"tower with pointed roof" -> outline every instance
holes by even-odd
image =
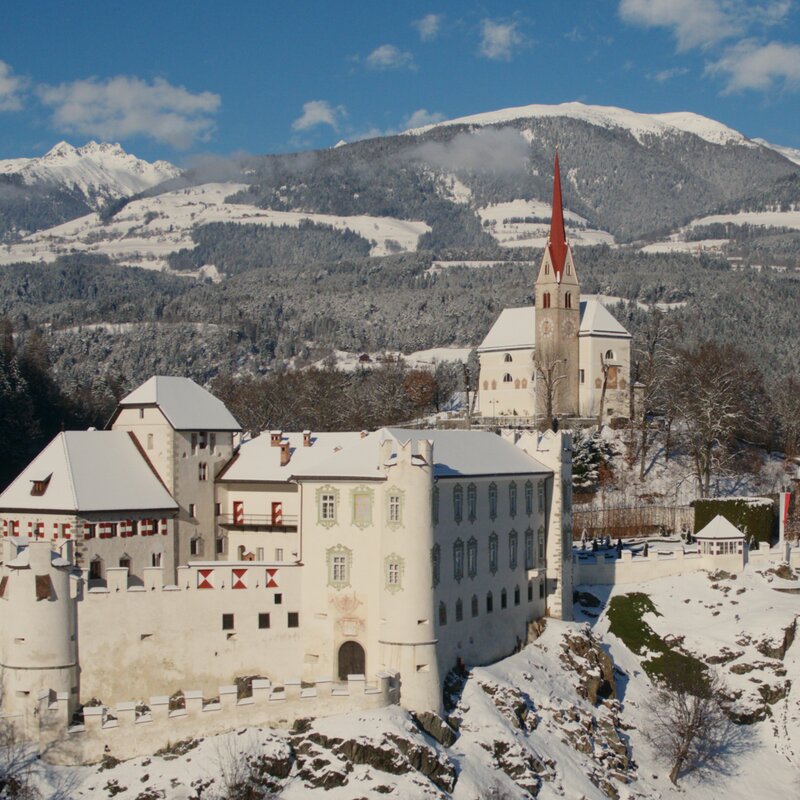
[[[548,240],[535,284],[536,332],[535,366],[536,406],[539,415],[560,416],[575,416],[579,414],[579,361],[580,287],[571,251],[565,231],[558,151],[555,160],[551,225]]]

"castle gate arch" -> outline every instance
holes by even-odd
[[[353,674],[361,675],[365,674],[365,652],[363,647],[356,641],[346,641],[340,647],[338,653],[338,676],[340,680],[347,680],[348,675]]]

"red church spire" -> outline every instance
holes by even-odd
[[[563,269],[568,249],[564,223],[558,151],[556,148],[554,171],[554,180],[551,225],[548,246],[554,271],[559,278]]]

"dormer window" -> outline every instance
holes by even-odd
[[[52,477],[52,473],[45,478],[37,480],[32,480],[31,495],[34,496],[43,496],[45,493]]]

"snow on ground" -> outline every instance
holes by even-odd
[[[776,210],[772,211],[745,211],[729,214],[711,215],[695,219],[690,223],[689,227],[703,226],[718,223],[738,225],[749,225],[765,227],[776,227],[800,229],[800,207],[793,210],[785,211]]]
[[[547,621],[543,634],[520,652],[490,666],[473,668],[462,687],[451,683],[455,703],[449,716],[458,733],[454,741],[427,735],[399,706],[308,721],[295,729],[242,729],[220,736],[174,744],[168,752],[146,758],[82,768],[47,768],[39,762],[34,767],[40,789],[66,783],[73,799],[113,796],[119,799],[216,797],[236,765],[250,760],[262,783],[287,800],[319,796],[335,800],[370,798],[482,800],[490,797],[603,800],[612,795],[622,800],[684,798],[695,800],[779,800],[791,795],[800,774],[800,643],[785,645],[785,631],[792,628],[798,615],[797,593],[800,582],[748,568],[736,578],[694,573],[619,588],[580,586],[600,604],[576,606],[577,622]],[[645,614],[642,620],[681,651],[714,666],[729,693],[742,692],[733,710],[752,713],[752,723],[733,726],[726,759],[716,772],[684,774],[677,788],[668,781],[668,768],[646,740],[653,686],[642,665],[649,655],[633,653],[610,629],[607,606],[613,597],[634,592],[648,594],[657,612]],[[615,691],[606,701],[591,694],[603,681]]]
[[[457,125],[491,125],[522,119],[538,117],[568,117],[578,119],[602,128],[621,128],[629,131],[640,143],[645,143],[646,136],[664,136],[679,133],[690,133],[714,144],[724,145],[730,143],[753,147],[758,146],[736,131],[714,120],[689,112],[675,112],[659,114],[644,114],[617,107],[589,105],[578,102],[568,102],[555,105],[538,104],[509,108],[462,117],[405,131],[406,135],[417,135],[437,127]]]
[[[722,253],[729,243],[730,239],[709,239],[694,241],[688,241],[677,239],[669,239],[671,240],[652,243],[642,247],[640,252],[649,253],[686,253],[697,256],[703,253]]]
[[[485,230],[489,233],[502,245],[508,247],[532,247],[543,248],[546,244],[550,226],[551,207],[542,201],[517,199],[513,201],[490,205],[477,210]],[[565,222],[570,243],[575,246],[587,246],[601,244],[614,245],[614,237],[608,232],[584,227],[587,220],[573,212],[565,209]],[[521,221],[530,218],[541,219],[543,222],[529,222]]]
[[[352,371],[360,367],[375,367],[385,362],[391,363],[392,361],[401,360],[411,368],[433,369],[438,363],[456,361],[466,362],[472,349],[468,347],[464,348],[452,347],[437,347],[405,354],[395,351],[390,352],[386,351],[371,353],[356,353],[338,350],[334,351],[337,369]],[[323,359],[314,366],[322,367],[329,359]]]
[[[770,143],[763,139],[759,138],[755,138],[754,141],[763,146],[776,151],[794,163],[800,165],[800,149],[786,146],[778,145]]]
[[[508,260],[499,261],[495,260],[458,260],[456,261],[433,261],[430,267],[426,270],[426,274],[435,274],[452,267],[462,267],[472,269],[476,269],[506,265],[510,263]],[[512,263],[533,266],[536,262],[528,261],[516,261]]]
[[[341,230],[350,229],[372,243],[371,255],[381,256],[396,251],[415,251],[420,236],[431,229],[426,223],[385,217],[357,216],[339,216],[296,211],[288,212],[263,209],[251,205],[226,203],[225,197],[247,187],[237,183],[210,183],[131,202],[105,226],[95,213],[28,236],[20,242],[0,247],[0,265],[21,261],[50,263],[60,255],[76,252],[103,253],[116,262],[158,270],[167,268],[166,256],[181,249],[195,247],[190,234],[193,228],[215,222],[297,227],[306,220]]]

